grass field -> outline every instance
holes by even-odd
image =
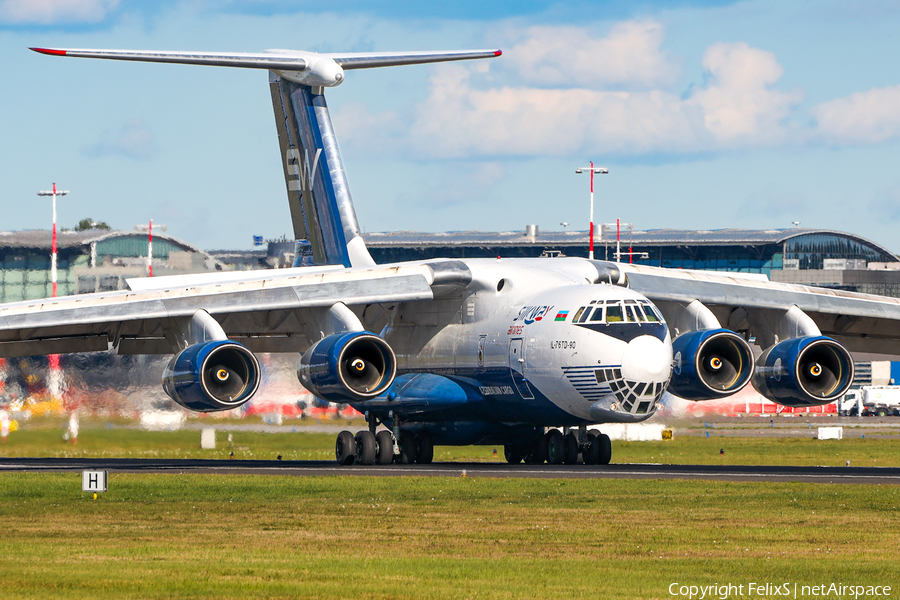
[[[0,598],[671,598],[670,583],[689,585],[768,583],[889,585],[900,590],[895,550],[900,546],[900,490],[897,486],[606,480],[545,480],[454,478],[373,478],[110,474],[109,491],[95,501],[80,491],[80,473],[62,474],[0,474],[0,515],[6,527],[0,539]]]
[[[334,433],[304,433],[301,426],[297,433],[231,432],[232,442],[227,441],[228,432],[218,431],[216,450],[201,450],[199,431],[153,432],[96,422],[82,424],[77,445],[63,441],[66,420],[48,418],[33,421],[10,435],[6,444],[0,447],[0,456],[179,458],[227,458],[233,450],[236,459],[273,459],[280,455],[286,460],[334,460]],[[796,465],[844,466],[849,459],[852,466],[900,466],[900,435],[823,441],[813,439],[811,432],[803,437],[772,438],[755,436],[750,431],[744,436],[735,436],[721,430],[714,430],[709,438],[698,436],[678,436],[672,441],[640,442],[613,441],[613,463]],[[436,448],[435,461],[503,461],[503,447],[443,447]],[[362,422],[346,425],[354,432],[363,427]]]

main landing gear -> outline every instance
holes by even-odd
[[[610,464],[612,451],[610,438],[598,431],[580,428],[576,431],[569,431],[565,434],[556,429],[551,430],[530,444],[506,445],[504,451],[507,462],[511,464],[518,464],[524,460],[527,464],[577,464],[580,460],[589,465]]]
[[[343,431],[338,434],[335,447],[335,453],[338,464],[343,465],[359,464],[364,465],[386,465],[395,462],[402,464],[429,464],[433,461],[434,445],[431,436],[425,431],[416,434],[406,431],[399,432],[399,438],[391,430],[382,430],[375,433],[371,429],[359,431],[356,435],[349,431]]]

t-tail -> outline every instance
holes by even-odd
[[[324,94],[324,88],[341,85],[346,70],[496,57],[502,53],[498,50],[373,53],[319,53],[283,50],[272,50],[261,53],[225,53],[31,48],[43,54],[77,57],[265,69],[270,71],[269,81],[295,238],[309,243],[314,264],[335,264],[350,267],[370,266],[374,264],[361,235],[345,171]]]

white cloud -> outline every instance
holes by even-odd
[[[703,66],[709,76],[707,84],[686,98],[661,89],[642,91],[602,91],[577,88],[551,89],[518,86],[479,90],[472,82],[471,72],[463,65],[437,67],[432,75],[430,96],[416,108],[410,140],[418,151],[434,156],[463,157],[473,153],[487,155],[566,155],[597,152],[627,154],[658,152],[693,152],[779,143],[788,135],[783,123],[802,96],[771,89],[783,73],[773,54],[741,44],[715,44],[704,53]]]
[[[105,131],[98,142],[84,151],[90,156],[123,155],[131,158],[142,159],[148,158],[154,154],[156,149],[155,141],[152,133],[144,121],[140,119],[134,119],[127,122],[117,131]]]
[[[744,43],[726,44],[718,43],[711,46],[703,53],[702,66],[710,77],[710,84],[697,92],[687,101],[701,108],[706,129],[722,143],[737,140],[751,144],[779,142],[784,133],[782,122],[803,98],[799,92],[787,93],[770,88],[783,76],[783,70],[773,53],[750,47]]]
[[[15,24],[42,24],[99,22],[106,18],[107,14],[118,6],[120,0],[0,0],[0,23]]]
[[[776,87],[784,71],[773,54],[741,43],[715,43],[705,51],[701,62],[707,81],[684,97],[663,87],[673,62],[658,51],[663,32],[657,23],[629,23],[620,25],[604,40],[590,40],[586,29],[537,27],[528,30],[530,36],[503,56],[509,56],[520,78],[513,83],[498,86],[498,63],[440,65],[431,70],[429,95],[408,113],[371,114],[361,105],[346,111],[353,125],[349,133],[352,146],[359,150],[376,139],[380,150],[388,140],[393,149],[429,158],[596,155],[607,154],[689,153],[797,143],[810,133],[790,126],[787,121],[803,98],[800,92],[783,92]],[[621,53],[618,62],[613,54],[595,64],[625,64],[624,70],[591,70],[590,52],[573,55],[570,65],[563,58],[584,42],[599,52]],[[569,81],[570,87],[548,88],[546,84]],[[610,89],[592,89],[604,78]],[[584,86],[579,72],[585,73],[589,84]],[[658,87],[642,90],[641,85],[653,83]],[[625,82],[637,89],[621,89]],[[517,56],[517,47],[526,50]]]
[[[667,87],[676,84],[681,74],[681,67],[659,48],[665,36],[662,24],[650,21],[630,22],[616,24],[606,38],[593,38],[587,28],[572,26],[538,26],[527,29],[525,39],[514,44],[505,54],[508,58],[507,62],[498,64],[499,69],[514,69],[522,83],[539,86],[618,87],[648,89],[657,86]]]
[[[900,135],[900,85],[882,88],[874,88],[865,92],[859,92],[846,97],[822,103],[812,108],[810,112],[817,123],[817,131],[827,141],[837,143],[865,144],[882,142]]]

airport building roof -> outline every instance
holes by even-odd
[[[823,235],[843,238],[855,241],[886,255],[897,257],[892,251],[876,243],[851,233],[823,229],[801,228],[766,230],[733,229],[701,230],[659,229],[637,231],[623,228],[620,232],[621,241],[632,245],[673,246],[753,246],[771,244],[782,244],[793,238],[814,235]],[[588,231],[536,231],[536,235],[529,235],[525,230],[504,232],[458,231],[437,233],[405,231],[370,233],[363,235],[369,247],[414,246],[495,246],[499,247],[531,245],[567,247],[568,246],[588,246]],[[601,232],[599,228],[595,236],[595,244],[607,244],[616,242],[616,231],[604,227]]]

